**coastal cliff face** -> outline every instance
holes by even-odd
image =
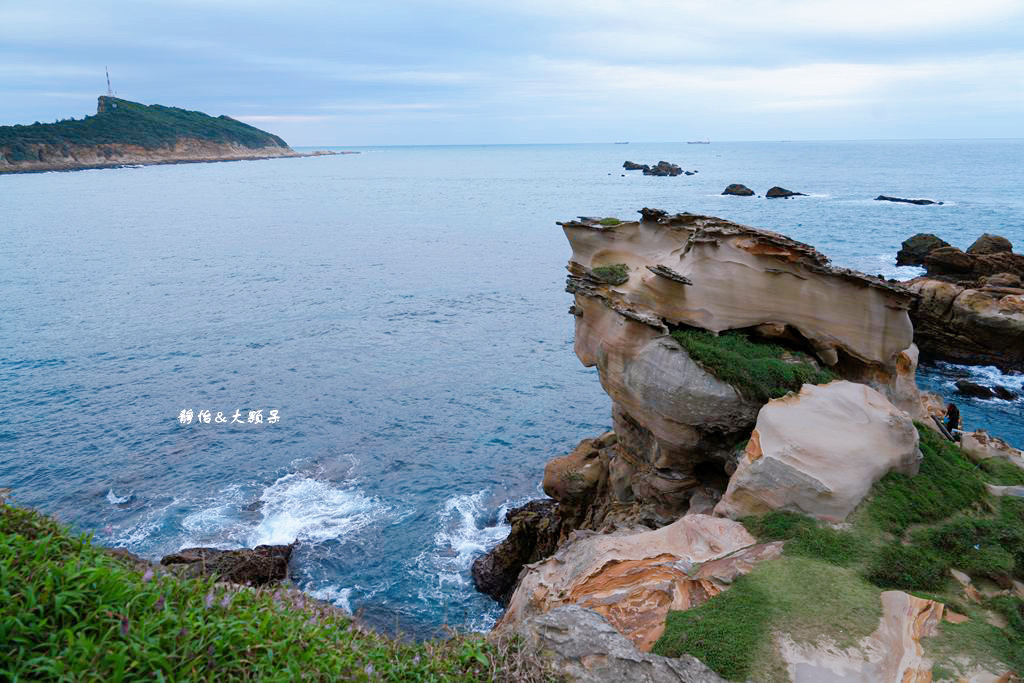
[[[96,115],[79,120],[72,119],[50,124],[17,125],[0,127],[0,173],[30,172],[98,168],[127,165],[220,161],[298,156],[281,138],[226,116],[212,117],[200,112],[158,105],[145,105],[108,96],[100,96]]]
[[[100,145],[72,145],[32,144],[25,146],[31,158],[14,162],[0,154],[0,172],[30,172],[112,167],[127,165],[241,160],[299,156],[292,149],[275,146],[252,148],[233,143],[218,143],[183,137],[167,148],[148,149],[138,145],[113,143]]]
[[[714,218],[644,209],[642,220],[608,226],[592,219],[562,223],[572,248],[567,289],[574,294],[575,350],[583,365],[597,367],[603,388],[613,400],[614,446],[596,444],[550,463],[545,478],[545,492],[574,510],[577,524],[589,515],[592,520],[665,524],[689,509],[691,498],[698,493],[713,504],[740,461],[744,446],[767,399],[744,390],[740,383],[724,381],[690,354],[673,333],[690,329],[717,334],[740,329],[756,344],[771,343],[783,346],[782,362],[797,361],[818,371],[873,387],[891,409],[922,417],[921,398],[913,378],[917,357],[908,310],[914,296],[898,285],[833,266],[813,248],[780,235]],[[603,492],[605,514],[581,511],[583,500],[593,509],[596,489]]]

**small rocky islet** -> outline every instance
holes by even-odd
[[[780,235],[707,216],[643,209],[640,221],[575,220],[561,224],[572,247],[567,288],[574,298],[575,352],[584,365],[597,367],[602,386],[612,400],[612,431],[582,441],[571,453],[548,462],[542,484],[548,498],[508,512],[509,538],[474,563],[476,586],[507,605],[494,633],[514,633],[541,650],[572,680],[607,680],[657,670],[644,680],[860,680],[1010,680],[1022,668],[1024,587],[1024,461],[1020,451],[978,429],[950,442],[939,425],[947,410],[943,398],[917,389],[918,345],[934,347],[930,332],[917,330],[923,285],[905,285],[832,266],[818,250]],[[974,252],[1006,254],[1001,241],[987,238]],[[614,646],[596,645],[612,630],[621,637]],[[599,273],[611,268],[624,274],[612,281]],[[971,544],[951,540],[962,529]]]

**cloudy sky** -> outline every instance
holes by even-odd
[[[35,0],[0,0],[0,124],[30,123],[93,113],[96,95],[105,92],[104,65],[109,65],[116,94],[127,99],[227,114],[279,134],[293,145],[352,145],[713,140],[1024,137],[1024,3],[1020,0],[565,0],[396,0],[388,3],[347,0]]]

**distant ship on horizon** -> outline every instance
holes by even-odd
[[[706,139],[704,140],[688,141],[687,144],[710,144],[710,140]]]

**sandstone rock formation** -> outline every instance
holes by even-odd
[[[932,680],[932,662],[925,657],[920,638],[936,635],[943,616],[944,604],[916,597],[900,591],[886,591],[881,594],[883,615],[878,629],[852,649],[842,650],[823,644],[798,644],[787,638],[780,639],[780,650],[793,683],[819,683],[823,681],[849,681],[859,683],[891,682],[896,683],[925,683]]]
[[[896,257],[896,266],[923,266],[926,257],[937,248],[950,246],[948,243],[934,235],[926,233],[919,233],[904,241]]]
[[[255,586],[267,585],[287,579],[288,563],[295,544],[289,545],[262,545],[252,549],[223,550],[212,548],[188,548],[162,558],[160,564],[189,577],[215,576],[224,581]]]
[[[774,186],[767,191],[765,195],[766,198],[786,198],[794,196],[806,196],[804,193],[794,192],[778,186]]]
[[[925,199],[911,199],[895,197],[883,195],[880,195],[874,199],[877,201],[885,201],[918,205],[940,205],[944,202]]]
[[[915,327],[915,340],[925,357],[971,364],[990,364],[1010,371],[1024,369],[1024,289],[998,286],[961,284],[931,277],[923,277],[906,282],[906,288],[920,296],[912,311]]]
[[[995,457],[1004,459],[1024,469],[1024,452],[1011,446],[1003,440],[989,434],[984,430],[979,430],[972,432],[965,432],[961,437],[960,446],[965,455],[974,462],[978,462]]]
[[[972,255],[979,256],[998,253],[1007,253],[1012,252],[1012,243],[1004,237],[987,233],[983,233],[967,250],[967,253]]]
[[[542,656],[555,672],[569,681],[583,683],[605,683],[612,681],[634,683],[726,683],[723,679],[694,657],[688,655],[678,658],[669,658],[638,651],[633,644],[608,624],[597,612],[574,605],[566,605],[529,618],[516,626],[515,632],[520,638],[524,652],[533,656]]]
[[[744,196],[754,196],[755,193],[750,189],[744,185],[736,183],[727,186],[721,194],[723,195]]]
[[[910,417],[894,406],[881,394],[868,386],[845,381],[838,381],[825,385],[804,385],[799,394],[772,400],[761,409],[750,441],[724,496],[715,509],[715,514],[737,518],[781,509],[803,513],[829,522],[842,522],[868,492],[871,486],[890,470],[915,475],[921,457],[918,447],[918,434]]]
[[[700,604],[721,591],[724,585],[760,561],[780,554],[782,545],[755,546],[755,540],[740,523],[704,515],[688,515],[661,529],[644,531],[626,530],[605,534],[586,531],[576,532],[548,560],[527,566],[497,628],[505,628],[561,605],[576,604],[596,611],[641,650],[647,651],[662,633],[667,611],[686,609]],[[697,566],[712,560],[720,560],[706,571],[695,571]],[[750,550],[735,556],[731,555],[744,549]],[[733,562],[722,561],[727,555]]]

